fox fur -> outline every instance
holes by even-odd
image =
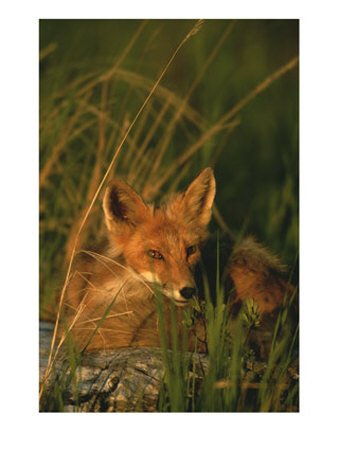
[[[212,168],[205,168],[184,192],[174,195],[165,203],[159,206],[148,204],[123,180],[111,180],[104,193],[103,206],[107,231],[107,239],[95,248],[80,252],[67,290],[66,303],[66,318],[67,326],[80,349],[85,347],[89,350],[131,346],[160,346],[159,323],[155,294],[159,292],[164,296],[163,307],[164,322],[169,346],[171,337],[172,303],[176,304],[175,313],[180,325],[185,310],[196,296],[198,286],[201,297],[203,289],[193,273],[201,257],[203,246],[208,237],[207,229],[211,216],[216,189]],[[228,278],[233,288],[233,306],[240,305],[246,299],[253,298],[259,306],[260,313],[266,317],[272,317],[281,306],[288,284],[283,280],[278,260],[250,238],[245,239],[239,246],[235,246],[232,240],[228,238],[225,251],[221,254],[223,262],[227,265]],[[197,335],[200,351],[206,351],[206,334],[203,320],[198,320],[188,335],[188,347],[192,349]],[[210,270],[212,265],[205,259],[203,253],[202,257]]]

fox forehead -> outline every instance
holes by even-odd
[[[179,217],[174,218],[170,216],[164,211],[158,210],[156,208],[150,220],[145,221],[143,224],[141,233],[143,232],[145,240],[149,243],[158,244],[170,248],[197,244],[200,236]]]

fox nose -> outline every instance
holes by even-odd
[[[192,298],[193,294],[194,296],[196,292],[196,289],[192,287],[184,287],[184,288],[180,290],[180,294],[185,298],[188,299]]]

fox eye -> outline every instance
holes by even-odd
[[[147,254],[149,254],[147,255],[154,259],[162,260],[164,259],[161,253],[156,250],[148,250]]]
[[[188,256],[192,255],[192,254],[196,253],[197,249],[197,247],[198,246],[194,245],[192,246],[191,246],[186,249],[187,255]]]

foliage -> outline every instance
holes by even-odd
[[[217,183],[216,208],[211,228],[228,228],[236,234],[247,229],[283,258],[285,263],[294,266],[298,249],[298,74],[294,58],[298,52],[298,20],[206,20],[196,34],[187,39],[128,135],[109,177],[122,177],[148,200],[161,200],[172,192],[182,188],[205,166],[214,167]],[[56,302],[79,229],[89,205],[122,139],[175,49],[194,25],[194,20],[40,20],[40,242],[41,310],[43,314]],[[236,410],[243,403],[241,371],[245,362],[241,326],[234,327],[237,334],[230,349],[220,339],[226,331],[227,319],[223,304],[210,302],[206,312],[211,339],[209,346],[212,369],[198,395],[194,392],[190,410]],[[254,410],[278,410],[276,391],[291,360],[290,351],[283,356],[271,356],[268,375],[263,379]],[[97,241],[104,231],[99,199],[95,204],[80,235],[80,247]],[[170,410],[186,410],[187,406],[177,392],[186,386],[185,369],[178,365],[171,377],[175,385],[166,384],[171,403]],[[267,383],[278,359],[277,383],[273,389]],[[221,379],[228,380],[232,386],[215,390],[213,386]],[[251,324],[255,325],[255,306],[251,306]],[[293,270],[293,282],[298,283],[298,271]],[[289,401],[293,405],[296,394]]]

